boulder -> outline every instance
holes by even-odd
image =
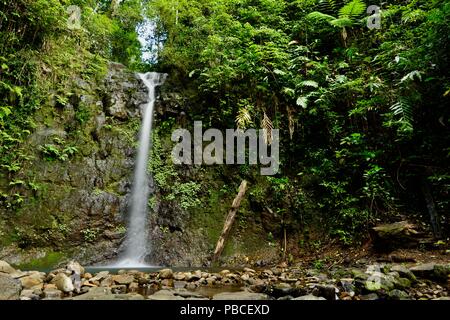
[[[409,269],[402,265],[395,265],[390,268],[391,271],[397,272],[400,276],[404,278],[408,278],[410,281],[415,282],[416,280],[416,278],[412,271],[409,270]]]
[[[128,293],[139,293],[139,284],[135,282],[133,282],[129,284],[128,289]]]
[[[380,225],[372,228],[371,233],[372,240],[375,248],[380,251],[387,251],[392,250],[396,248],[402,248],[415,247],[419,243],[418,234],[416,230],[416,226],[406,221],[402,221],[396,223]]]
[[[186,274],[182,273],[183,272],[179,272],[175,274],[174,274],[173,278],[176,280],[181,281],[186,279]]]
[[[24,291],[23,289],[20,295],[20,300],[39,300],[40,298],[40,296],[34,293],[34,290],[26,289]]]
[[[219,274],[222,276],[226,276],[231,273],[230,270],[225,269],[225,270],[220,271]]]
[[[102,271],[100,272],[90,279],[90,282],[100,281],[104,279],[105,277],[109,275],[109,272],[107,271]]]
[[[332,285],[324,285],[320,284],[320,285],[315,286],[314,290],[317,296],[323,297],[327,300],[336,300],[336,295],[337,291],[338,291],[336,287]]]
[[[326,301],[326,299],[322,297],[318,297],[311,294],[309,295],[307,295],[295,298],[292,300],[319,300]]]
[[[158,275],[160,279],[172,279],[173,277],[173,271],[170,269],[163,269],[159,271],[159,275]]]
[[[64,273],[58,273],[52,281],[52,283],[56,285],[57,289],[62,291],[63,292],[68,293],[74,291],[74,286],[70,278]]]
[[[80,295],[72,299],[75,300],[102,300],[101,298],[105,296],[112,295],[112,291],[111,288],[101,287],[91,287],[87,293]]]
[[[446,265],[431,263],[421,264],[413,267],[409,269],[416,277],[435,280],[445,282],[450,274],[450,264]]]
[[[74,272],[70,277],[71,280],[74,286],[74,289],[76,293],[79,293],[81,290],[81,278],[80,274]]]
[[[271,292],[271,296],[278,298],[291,295],[294,295],[293,292],[296,291],[296,288],[293,288],[290,284],[284,283],[280,283],[273,286]]]
[[[393,300],[407,300],[409,299],[409,295],[405,292],[397,289],[394,289],[388,293],[388,297]]]
[[[406,289],[411,287],[411,281],[409,279],[400,277],[395,279],[394,284],[397,289],[402,289],[400,290]]]
[[[27,276],[19,278],[23,288],[26,289],[30,289],[36,287],[42,287],[44,281],[45,275],[42,274],[37,272],[38,273],[33,273]]]
[[[244,274],[241,276],[241,280],[245,282],[249,281],[250,280],[250,276],[248,274]]]
[[[86,293],[78,296],[71,299],[72,300],[144,300],[144,296],[137,294],[113,294],[110,288],[92,288]]]
[[[13,278],[7,274],[3,273],[0,273],[0,300],[18,300],[20,296],[21,288],[22,290],[21,282],[18,280]]]
[[[44,299],[47,300],[61,300],[64,294],[62,291],[54,288],[45,288],[43,292]]]
[[[343,278],[341,279],[340,280],[341,286],[343,290],[343,292],[349,293],[352,297],[352,293],[354,296],[355,290],[355,283],[354,279],[350,278]]]
[[[269,298],[266,294],[260,293],[256,293],[244,291],[240,292],[227,292],[221,293],[214,295],[212,299],[215,300],[269,300]]]
[[[194,292],[184,289],[180,288],[182,289],[176,289],[172,291],[174,295],[179,296],[183,298],[190,299],[196,298],[197,299],[202,299],[206,298],[202,295],[198,293]]]
[[[82,275],[85,273],[85,269],[79,263],[75,261],[71,261],[67,264],[66,269],[70,271],[73,273],[77,274],[81,276]]]
[[[125,285],[113,285],[111,288],[112,293],[115,294],[126,294],[127,292],[127,286]]]
[[[378,300],[379,298],[379,296],[375,293],[370,293],[372,294],[362,295],[359,297],[361,301],[362,300],[369,301],[374,300]]]
[[[244,272],[254,274],[257,272],[253,269],[249,268],[244,268]]]
[[[110,275],[106,276],[102,281],[101,279],[100,286],[101,287],[111,287],[114,283],[113,277]]]
[[[365,289],[369,291],[377,291],[382,290],[389,291],[395,288],[395,280],[394,276],[390,275],[386,275],[380,272],[376,271],[371,273],[369,277],[365,282]]]
[[[1,260],[0,261],[0,273],[12,274],[16,272],[17,271],[6,262]]]
[[[184,298],[180,296],[173,294],[175,293],[171,290],[161,290],[148,297],[149,300],[184,300]]]
[[[114,275],[112,278],[112,279],[116,284],[123,285],[127,285],[131,284],[134,280],[135,279],[133,275],[127,274],[124,274],[120,275]]]

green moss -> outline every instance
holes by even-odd
[[[45,257],[37,259],[30,260],[29,262],[13,266],[15,267],[24,270],[38,270],[49,269],[54,267],[65,258],[64,254],[60,252],[48,252]]]

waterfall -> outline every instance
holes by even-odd
[[[140,134],[138,151],[135,165],[134,178],[131,196],[129,219],[126,238],[124,244],[125,248],[118,265],[122,267],[133,267],[146,266],[144,259],[149,253],[151,249],[151,245],[148,241],[148,200],[151,192],[149,184],[149,177],[147,171],[147,167],[151,142],[151,137],[154,108],[156,97],[155,91],[157,86],[162,85],[167,75],[151,72],[144,74],[138,74],[148,89],[148,102],[143,111],[143,119]]]

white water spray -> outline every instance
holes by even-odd
[[[149,180],[147,169],[150,147],[154,108],[156,97],[155,91],[157,86],[162,85],[167,75],[151,72],[144,74],[138,74],[147,87],[149,100],[147,105],[144,108],[143,120],[139,140],[139,147],[135,166],[134,179],[131,196],[131,201],[129,221],[125,243],[125,249],[121,258],[118,264],[121,267],[146,267],[145,258],[149,253],[151,249],[151,245],[148,241],[148,201],[150,193]]]

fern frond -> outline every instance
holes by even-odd
[[[347,27],[351,27],[353,25],[353,21],[349,18],[348,17],[345,17],[341,18],[335,19],[329,22],[332,25],[336,27],[343,28]]]
[[[265,112],[264,113],[263,119],[261,123],[261,128],[263,129],[264,135],[264,140],[267,145],[271,145],[273,140],[273,136],[272,134],[273,128],[273,124],[272,122]]]
[[[398,122],[400,125],[401,130],[407,132],[412,132],[413,130],[413,120],[414,116],[413,111],[413,106],[404,98],[400,98],[399,101],[390,107],[391,110],[395,116],[400,116],[400,120],[399,118]]]
[[[339,18],[345,18],[343,17],[351,18],[359,16],[365,12],[366,10],[366,4],[361,0],[352,0],[352,1],[348,3],[339,10]]]
[[[321,0],[318,4],[318,8],[323,12],[335,12],[337,8],[337,1],[335,0]]]
[[[419,70],[414,70],[406,75],[401,79],[400,83],[402,83],[406,81],[413,81],[416,76],[419,80],[420,82],[422,79],[422,72],[418,71]]]
[[[336,18],[330,15],[326,14],[316,11],[314,11],[307,15],[308,18],[317,21],[328,21],[328,22],[332,20],[336,19]]]
[[[318,88],[318,83],[316,81],[310,80],[304,80],[306,81],[302,81],[301,84],[303,86],[309,87]]]
[[[238,128],[244,130],[250,125],[253,123],[252,120],[250,113],[246,108],[241,108],[238,113],[235,120]]]
[[[299,97],[296,102],[298,106],[300,106],[305,109],[307,108],[308,103],[308,99],[309,98],[301,96],[303,97]]]

